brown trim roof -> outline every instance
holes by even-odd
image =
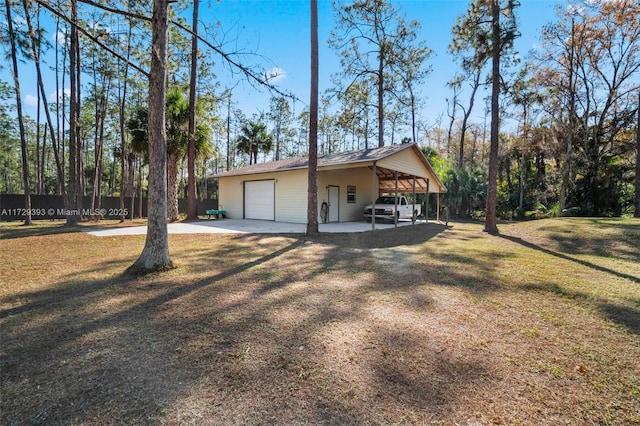
[[[372,149],[328,154],[318,157],[318,168],[339,165],[344,165],[362,162],[370,162],[380,160],[401,151],[415,144],[401,144]],[[294,158],[255,164],[224,172],[216,175],[213,177],[223,177],[275,172],[304,168],[308,168],[308,157],[302,158]]]
[[[383,147],[354,151],[328,154],[318,157],[318,169],[326,167],[378,161],[393,155],[406,149],[413,149],[416,154],[422,161],[427,169],[437,178],[439,187],[445,192],[446,189],[438,177],[430,164],[421,151],[415,143],[407,144],[392,145]],[[217,174],[213,177],[227,177],[276,172],[308,168],[308,157],[303,158],[294,158],[255,164],[232,170]]]

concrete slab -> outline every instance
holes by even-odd
[[[306,230],[306,224],[280,222],[257,220],[221,219],[217,220],[204,220],[193,222],[168,223],[168,233],[173,234],[204,234],[211,233],[228,234],[251,233],[260,234],[264,233],[277,234],[304,234]],[[372,227],[371,223],[362,222],[344,222],[319,224],[319,232],[324,233],[345,233],[370,231]],[[84,231],[91,235],[101,237],[106,236],[129,235],[146,235],[147,226],[136,226],[105,229],[88,229]],[[386,229],[395,227],[393,223],[375,223],[375,229]],[[412,225],[412,221],[400,221],[397,226],[405,226]],[[415,223],[427,223],[423,219]]]

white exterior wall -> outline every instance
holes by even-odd
[[[248,181],[266,180],[275,179],[275,221],[299,223],[306,223],[307,219],[306,211],[307,207],[307,169],[302,169],[283,172],[224,177],[219,177],[219,209],[226,210],[228,218],[239,219],[244,218],[244,187],[243,182]]]
[[[339,195],[340,199],[339,208],[339,222],[363,220],[363,214],[364,206],[372,202],[372,171],[367,167],[351,168],[323,171],[319,171],[318,176],[318,208],[319,210],[323,202],[328,202],[328,186],[335,186],[339,187]],[[347,186],[356,186],[356,203],[347,203]],[[320,212],[318,212],[318,217],[320,222]],[[377,190],[375,194],[377,198]]]
[[[282,222],[307,223],[307,169],[281,172],[239,176],[219,177],[219,208],[226,210],[228,218],[239,219],[244,218],[243,181],[249,181],[275,179],[275,220]],[[328,201],[328,186],[339,186],[339,222],[363,220],[363,207],[372,202],[372,171],[367,167],[352,168],[323,171],[318,171],[318,217],[320,221],[320,209],[323,201]],[[356,186],[356,203],[347,203],[347,186]]]

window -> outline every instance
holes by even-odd
[[[347,203],[356,203],[356,186],[347,185]]]

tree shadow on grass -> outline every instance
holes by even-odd
[[[614,322],[620,325],[629,331],[637,335],[640,335],[640,309],[628,306],[606,302],[599,302],[598,305],[599,310],[608,318]]]
[[[375,400],[400,411],[445,413],[458,396],[446,373],[437,373],[439,380],[431,382],[426,371],[416,376],[388,361],[378,347],[359,363],[374,373],[372,381],[355,384],[368,393],[366,401],[347,392],[340,374],[323,364],[337,355],[327,348],[326,334],[336,327],[344,327],[346,342],[350,342],[349,323],[363,321],[373,323],[366,310],[371,292],[410,291],[412,282],[401,287],[388,287],[388,274],[371,289],[354,278],[355,286],[343,288],[339,283],[315,284],[318,279],[331,279],[333,267],[344,273],[367,273],[366,262],[353,271],[348,266],[367,256],[346,243],[328,258],[306,259],[316,248],[306,239],[279,242],[277,248],[253,260],[229,263],[202,277],[174,282],[169,274],[135,279],[124,276],[94,280],[77,280],[57,288],[23,294],[5,301],[21,305],[2,311],[0,316],[6,329],[1,365],[3,381],[0,424],[35,423],[49,424],[90,423],[152,424],[163,421],[239,423],[376,423]],[[432,356],[435,363],[471,381],[484,367],[457,362],[441,354]],[[421,343],[411,337],[389,336],[374,328],[371,338],[380,341],[398,340],[401,350],[412,351],[414,357],[422,356],[415,350]],[[407,302],[424,311],[431,307],[427,297],[419,292]],[[202,263],[218,251],[202,248]],[[291,262],[303,262],[305,268],[288,270]],[[223,250],[234,250],[233,242]],[[334,256],[342,257],[337,267]],[[250,244],[244,238],[237,243]]]
[[[8,227],[4,226],[0,226],[0,240],[7,240],[31,237],[40,236],[62,234],[82,232],[82,228],[75,226],[65,226],[65,222],[53,222],[55,223],[45,225],[19,226],[14,226]]]
[[[561,252],[571,254],[587,254],[606,257],[613,257],[631,260],[640,259],[640,221],[633,219],[609,218],[564,218],[559,220],[553,220],[539,227],[539,229],[547,234],[547,238],[556,245]],[[596,232],[591,232],[586,236],[580,235],[574,228],[587,224],[587,228]]]
[[[0,418],[2,424],[36,423],[67,424],[73,419],[81,418],[90,423],[151,423],[154,416],[160,416],[159,405],[179,389],[180,375],[174,376],[175,367],[172,360],[176,347],[164,341],[147,319],[163,305],[239,274],[255,266],[266,263],[303,244],[303,240],[298,240],[267,255],[186,285],[176,285],[166,282],[144,290],[149,293],[142,296],[142,302],[134,302],[123,309],[99,308],[111,298],[127,297],[143,290],[137,281],[131,286],[131,277],[125,276],[93,281],[78,281],[51,289],[4,298],[1,302],[14,304],[22,299],[29,300],[20,306],[0,311],[0,317],[3,321],[3,348],[0,361],[0,374],[3,378]]]
[[[39,291],[27,293],[23,293],[0,299],[0,303],[14,303],[20,300],[28,300],[30,301],[14,308],[0,310],[0,319],[19,314],[84,297],[110,287],[125,283],[134,277],[124,273],[110,279],[88,282],[78,282],[69,277],[69,284]],[[147,302],[148,306],[158,305],[196,290],[201,287],[239,273],[250,268],[267,262],[303,244],[304,240],[296,240],[290,245],[275,251],[257,259],[223,271],[223,272],[205,280],[200,280],[190,285],[177,287],[163,294],[160,299]],[[119,265],[122,261],[107,262],[103,267],[111,266],[114,262]],[[143,308],[147,306],[139,306]]]
[[[632,333],[640,335],[640,309],[632,306],[614,303],[600,299],[595,299],[595,305],[605,318],[621,326]],[[541,291],[551,293],[555,295],[583,302],[589,302],[594,301],[594,297],[583,292],[568,290],[554,283],[552,284],[527,284],[522,286],[523,290]]]
[[[634,307],[613,303],[603,300],[597,300],[596,303],[599,310],[605,317],[635,334],[640,334],[640,310]],[[605,267],[580,259],[542,247],[517,237],[500,235],[500,237],[521,245],[530,249],[538,251],[560,259],[573,262],[588,268],[636,283],[640,283],[640,277],[615,270]],[[540,290],[550,292],[565,297],[587,301],[593,299],[593,297],[582,292],[570,291],[563,288],[557,284],[551,284],[547,285],[532,285],[524,286],[525,289]]]
[[[341,233],[321,233],[320,235],[308,238],[315,243],[328,244],[341,248],[350,248],[367,249],[386,248],[402,246],[409,246],[421,244],[437,236],[451,227],[435,223],[430,223],[426,224],[418,224],[393,228],[364,231],[365,232]]]
[[[566,254],[548,249],[527,241],[519,237],[516,237],[500,234],[499,237],[523,246],[527,248],[541,252],[555,257],[564,260],[570,261],[595,270],[613,275],[620,278],[632,281],[636,283],[640,283],[640,276],[632,275],[601,266],[585,260],[575,258]]]

